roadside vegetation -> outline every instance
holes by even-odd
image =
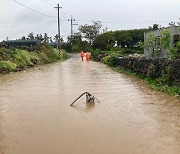
[[[13,71],[18,71],[35,65],[48,63],[69,58],[69,57],[65,51],[70,52],[79,52],[79,54],[82,49],[85,52],[91,52],[92,57],[95,61],[104,63],[111,67],[115,70],[119,72],[135,76],[139,78],[144,80],[150,84],[153,89],[162,91],[173,95],[180,96],[180,69],[179,71],[180,63],[180,41],[179,41],[172,45],[170,45],[171,32],[166,29],[162,30],[160,36],[150,35],[148,39],[144,43],[144,32],[148,32],[154,30],[158,30],[158,24],[155,24],[151,27],[144,29],[125,30],[107,31],[107,28],[102,30],[102,25],[100,21],[92,21],[91,25],[86,24],[84,25],[80,25],[77,32],[67,38],[67,42],[64,42],[61,37],[61,48],[64,49],[60,56],[55,48],[46,45],[49,43],[56,46],[58,41],[58,37],[57,34],[54,38],[55,42],[45,33],[44,36],[38,34],[35,38],[33,33],[28,34],[28,38],[22,37],[21,40],[37,40],[42,43],[39,49],[34,48],[33,50],[23,49],[17,48],[0,48],[0,72],[5,73]],[[168,53],[165,58],[160,58],[160,54],[161,48],[166,49]],[[149,55],[148,59],[144,54],[144,50],[145,48]]]
[[[159,37],[152,35],[144,43],[144,32],[148,32],[154,30],[158,30],[158,24],[154,24],[153,26],[146,29],[122,30],[112,31],[108,31],[105,29],[100,34],[100,30],[102,26],[100,22],[93,22],[93,25],[83,25],[79,27],[79,32],[70,37],[68,37],[68,41],[65,43],[63,43],[63,48],[70,52],[79,52],[82,50],[86,51],[90,51],[92,56],[95,61],[104,63],[111,67],[116,71],[126,74],[135,76],[146,81],[153,89],[161,91],[166,92],[171,95],[180,96],[180,74],[179,69],[180,61],[178,60],[180,57],[180,42],[178,42],[172,46],[170,46],[170,39],[171,35],[169,31],[165,29],[161,32],[161,36]],[[159,56],[161,47],[168,50],[168,53],[166,57],[162,59]],[[149,60],[144,54],[144,49],[148,50],[149,56]]]
[[[59,53],[55,48],[51,47],[46,44],[41,44],[40,47],[35,49],[36,50],[31,50],[31,47],[25,49],[21,48],[21,49],[13,47],[5,48],[7,47],[1,47],[0,50],[0,73],[7,73],[15,71],[19,71],[25,69],[29,67],[32,67],[36,65],[40,65],[48,63],[56,62],[59,60],[64,60],[69,58],[68,54],[67,54],[64,49],[61,53],[61,55],[59,55]]]

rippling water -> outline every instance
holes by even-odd
[[[2,154],[126,154],[153,154],[180,154],[180,100],[174,97],[158,92],[153,91],[144,83],[113,71],[105,65],[94,62],[82,62],[78,55],[73,55],[73,57],[65,62],[52,64],[29,69],[23,72],[14,73],[6,75],[0,75],[0,149]],[[98,102],[94,105],[88,106],[85,103],[85,97],[81,98],[73,107],[68,106],[84,91],[92,92],[100,101],[100,105]]]

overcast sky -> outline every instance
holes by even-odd
[[[102,21],[103,28],[108,28],[108,30],[136,29],[139,28],[147,28],[155,23],[159,24],[162,26],[168,26],[168,23],[172,21],[174,22],[178,22],[180,17],[180,0],[0,0],[0,40],[4,40],[7,36],[10,39],[16,39],[22,37],[24,34],[26,37],[29,32],[33,32],[35,34],[44,34],[45,32],[50,36],[54,36],[57,32],[57,9],[53,8],[59,3],[63,7],[61,10],[61,32],[64,39],[70,34],[70,22],[67,21],[72,15],[79,25],[92,24],[92,20],[98,21]],[[74,26],[74,31],[77,32],[78,26]],[[19,2],[20,4],[15,3]],[[21,4],[25,6],[19,5]]]

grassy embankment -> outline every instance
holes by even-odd
[[[29,67],[32,67],[36,65],[40,65],[48,63],[56,62],[59,60],[64,60],[69,58],[69,55],[64,51],[63,50],[61,56],[59,56],[59,54],[57,50],[45,44],[41,44],[39,50],[37,50],[29,52],[28,50],[24,50],[16,48],[3,48],[5,47],[0,48],[0,73],[7,73],[15,71],[19,71],[25,69]]]
[[[92,51],[92,56],[97,60],[95,61],[99,61],[99,60],[103,63],[109,66],[115,71],[128,75],[133,76],[139,79],[143,80],[149,84],[151,88],[155,90],[164,92],[175,96],[180,97],[180,87],[174,86],[172,86],[168,85],[170,79],[169,79],[168,75],[161,75],[161,77],[155,79],[141,74],[135,73],[133,71],[125,69],[121,67],[116,65],[116,60],[118,59],[119,53],[117,52],[111,52],[99,51],[99,53],[96,51]]]
[[[155,80],[147,77],[143,75],[137,74],[129,70],[125,70],[124,68],[120,67],[115,67],[111,66],[114,71],[128,75],[133,76],[139,79],[143,80],[150,85],[151,88],[157,91],[159,91],[167,93],[171,95],[173,95],[179,97],[180,97],[180,87],[174,86],[170,86],[162,83],[159,81],[164,79],[160,78]]]

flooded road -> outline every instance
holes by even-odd
[[[29,69],[23,72],[19,72],[6,75],[0,75],[0,149],[2,154],[180,154],[180,99],[158,92],[153,91],[144,83],[113,71],[105,65],[94,62],[82,62],[78,55],[73,55],[73,57],[67,61]],[[101,103],[95,103],[95,105],[87,106],[85,102],[85,97],[81,98],[73,107],[69,106],[77,97],[85,91],[91,92],[99,99]]]

